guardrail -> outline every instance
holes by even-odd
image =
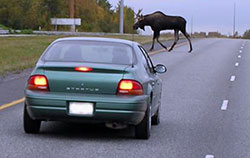
[[[33,31],[34,34],[49,35],[73,35],[71,36],[78,35],[92,35],[96,36],[111,35],[121,35],[120,33],[112,33],[96,32],[74,32],[58,31]],[[122,35],[129,36],[133,35],[136,36],[141,36],[137,34],[122,34]]]
[[[60,35],[79,36],[87,35],[92,36],[90,35],[94,36],[98,36],[111,35],[121,35],[120,33],[112,33],[96,32],[74,32],[58,31],[32,31],[32,34],[43,35]],[[0,34],[10,34],[8,30],[1,30],[0,28]],[[136,34],[122,34],[122,35],[129,36],[140,36],[142,35]],[[15,30],[16,33],[21,33],[21,30]]]
[[[0,28],[0,34],[8,34],[10,32],[7,30],[1,30]]]

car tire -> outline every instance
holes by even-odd
[[[34,134],[39,133],[40,127],[41,125],[41,121],[35,120],[32,119],[29,115],[27,111],[26,105],[24,106],[23,121],[23,125],[25,133],[30,133]]]
[[[159,125],[160,123],[160,106],[155,114],[152,118],[152,125]]]
[[[145,113],[145,115],[141,123],[136,126],[135,129],[135,137],[138,139],[149,139],[151,130],[151,106],[149,106]]]

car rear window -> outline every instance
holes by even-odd
[[[61,42],[57,42],[50,47],[44,55],[42,59],[46,61],[72,62],[87,62],[100,63],[121,64],[132,64],[133,58],[132,48],[130,46],[123,44],[107,42],[85,41],[59,41]]]

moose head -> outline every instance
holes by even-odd
[[[139,9],[138,13],[136,14],[134,13],[136,17],[135,18],[136,23],[134,24],[133,29],[136,30],[139,28],[143,29],[145,32],[145,27],[144,16],[141,14],[142,10],[143,9]]]

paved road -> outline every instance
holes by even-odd
[[[249,71],[250,63],[250,41],[225,39],[206,39],[193,42],[194,50],[191,54],[187,53],[188,49],[188,45],[176,48],[171,53],[165,52],[152,56],[154,63],[162,63],[166,65],[168,69],[167,73],[161,76],[163,83],[161,125],[152,127],[152,134],[150,140],[137,140],[133,138],[133,128],[118,131],[107,129],[100,125],[87,125],[83,126],[52,122],[42,124],[41,133],[37,135],[30,135],[24,134],[22,127],[22,113],[23,105],[19,104],[13,107],[0,111],[0,157],[61,157],[65,158],[72,157],[143,157],[190,158],[250,158],[250,96],[250,75]],[[23,85],[25,74],[22,78],[3,81],[0,85],[1,89],[1,98],[20,95]]]

